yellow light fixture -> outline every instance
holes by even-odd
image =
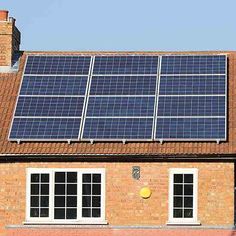
[[[152,192],[151,191],[149,187],[143,187],[143,189],[142,187],[139,193],[139,194],[142,198],[146,199],[150,197]]]

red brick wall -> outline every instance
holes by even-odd
[[[110,225],[143,225],[154,225],[159,226],[166,225],[168,218],[168,189],[169,179],[168,172],[169,168],[198,168],[198,219],[203,226],[232,226],[234,219],[234,163],[176,163],[165,162],[155,163],[90,163],[82,162],[64,163],[18,163],[0,164],[0,171],[1,175],[0,182],[0,219],[1,233],[5,232],[4,227],[7,225],[21,225],[25,218],[25,204],[26,170],[27,167],[50,168],[106,168],[106,219]],[[152,189],[152,194],[150,198],[145,200],[139,196],[139,189],[144,186],[148,186]],[[138,180],[134,180],[131,174],[131,170],[134,165],[139,165],[141,168],[141,178]]]
[[[8,236],[43,236],[78,236],[76,235],[85,236],[236,236],[236,231],[232,230],[218,229],[198,229],[200,230],[194,229],[40,229],[42,230],[36,229],[12,229],[8,231]]]

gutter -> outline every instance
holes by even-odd
[[[0,154],[0,163],[17,162],[177,162],[181,161],[192,162],[204,162],[215,161],[217,162],[232,161],[232,162],[236,160],[236,153],[226,154],[166,154],[147,154],[149,153],[142,154],[138,153],[130,154],[91,154],[86,154]]]

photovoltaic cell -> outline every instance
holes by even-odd
[[[92,97],[90,96],[88,105],[87,114],[88,117],[94,117],[98,116],[100,117],[107,116],[111,116],[115,117],[120,116],[153,116],[154,111],[154,107],[155,97]]]
[[[160,95],[191,95],[193,94],[199,95],[213,94],[211,95],[218,94],[225,94],[225,75],[220,76],[214,75],[211,75],[207,76],[161,76],[160,81]]]
[[[224,74],[226,73],[225,62],[225,55],[189,55],[185,56],[181,55],[183,56],[162,56],[161,74]]]
[[[86,76],[32,76],[24,76],[23,81],[21,88],[20,95],[85,95],[88,77]]]
[[[62,116],[67,117],[74,116],[78,117],[82,116],[83,105],[84,103],[84,98],[82,97],[19,97],[18,104],[16,109],[15,116],[40,116],[50,117],[55,116],[59,117]]]
[[[24,72],[26,75],[35,74],[46,74],[65,75],[87,75],[89,72],[89,70],[91,58],[90,56],[56,56],[38,56],[34,55],[36,56],[28,56],[26,67]]]
[[[173,97],[160,97],[159,99],[158,112],[158,116],[225,116],[225,97],[223,96],[204,96],[196,97],[198,96],[190,97],[191,96],[183,97],[179,96],[175,96]]]
[[[80,118],[16,118],[15,116],[14,120],[11,133],[10,135],[10,139],[35,139],[39,140],[52,139],[77,139],[78,137],[80,126]]]
[[[225,139],[225,118],[157,118],[157,126],[159,127],[157,130],[156,136],[158,139],[162,139],[166,140],[171,139],[201,139]]]
[[[85,121],[85,126],[83,136],[84,139],[139,139],[152,139],[152,128],[153,118],[87,118]]]
[[[108,75],[117,74],[155,74],[157,73],[158,57],[156,56],[96,56],[93,70],[93,74],[95,75],[99,75],[110,74]]]
[[[155,92],[157,76],[93,76],[92,79],[91,84],[90,95],[155,95]]]

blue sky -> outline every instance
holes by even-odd
[[[182,50],[236,50],[236,0],[42,0],[38,1],[32,0],[1,0],[0,8],[9,10],[11,16],[17,18],[17,25],[22,33],[22,39],[21,50],[77,50],[75,51],[84,50],[88,51],[93,50],[136,50],[140,51],[145,50],[177,51]]]

